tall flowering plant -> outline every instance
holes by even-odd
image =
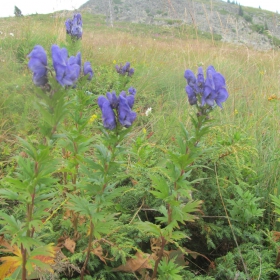
[[[41,239],[40,233],[44,227],[44,221],[49,215],[48,209],[60,203],[59,185],[58,180],[53,175],[59,168],[61,161],[53,155],[54,149],[58,143],[57,139],[68,137],[66,133],[61,136],[58,132],[62,130],[64,120],[69,111],[69,103],[71,105],[70,94],[76,87],[79,79],[90,80],[93,76],[93,71],[89,62],[85,62],[82,69],[81,54],[78,52],[76,56],[68,56],[68,52],[66,48],[61,48],[55,44],[51,48],[52,63],[48,63],[47,53],[42,46],[36,45],[28,56],[29,58],[28,66],[33,74],[32,80],[36,87],[36,93],[37,101],[36,105],[41,116],[41,123],[38,124],[43,134],[43,141],[38,140],[38,143],[32,143],[31,141],[19,138],[20,144],[24,147],[25,151],[24,156],[19,156],[17,160],[17,170],[13,177],[7,177],[2,182],[3,186],[0,190],[0,196],[11,201],[16,201],[19,208],[20,213],[18,217],[10,216],[5,213],[0,213],[0,224],[3,224],[2,233],[6,234],[11,237],[11,242],[17,249],[17,259],[18,265],[14,267],[14,275],[21,275],[21,279],[24,280],[34,271],[35,266],[47,271],[52,269],[43,261],[39,261],[46,257],[52,259],[55,254],[53,244],[45,244]],[[16,227],[10,227],[13,222]],[[40,258],[36,259],[39,254]]]
[[[183,254],[187,254],[187,251],[179,246],[178,242],[187,237],[183,230],[177,231],[182,227],[184,227],[186,222],[192,222],[199,217],[194,213],[199,211],[202,201],[192,199],[192,193],[194,189],[194,184],[199,184],[202,180],[201,178],[191,179],[191,174],[197,167],[194,162],[202,155],[204,151],[199,144],[204,136],[209,132],[209,114],[214,108],[216,103],[221,108],[223,103],[228,99],[228,93],[226,89],[225,78],[215,70],[213,66],[208,66],[206,73],[206,79],[204,78],[203,69],[199,66],[197,76],[189,69],[186,70],[184,75],[187,81],[186,91],[187,93],[189,104],[197,107],[196,117],[191,116],[194,129],[193,134],[188,131],[182,123],[181,130],[175,137],[174,145],[171,145],[166,155],[167,159],[165,164],[156,168],[156,172],[150,174],[151,184],[151,192],[158,200],[162,202],[161,206],[157,209],[161,215],[155,219],[160,224],[156,225],[149,222],[140,222],[139,227],[144,232],[152,234],[156,237],[159,248],[153,271],[152,279],[159,277],[164,277],[164,267],[176,266],[174,263],[169,265],[164,259],[164,251],[172,244],[178,246]]]

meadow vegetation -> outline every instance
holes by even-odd
[[[0,19],[0,127],[1,131],[0,162],[0,279],[249,279],[278,279],[280,275],[279,238],[280,192],[279,153],[280,141],[280,54],[278,49],[259,51],[243,46],[232,45],[201,33],[191,26],[157,26],[116,22],[113,28],[107,26],[104,17],[83,13],[83,37],[75,43],[68,40],[64,21],[73,15],[56,13],[49,15],[34,15],[25,17]],[[83,62],[90,61],[94,74],[91,80],[82,77],[75,87],[62,90],[54,78],[50,78],[51,87],[60,94],[54,99],[51,94],[45,94],[32,83],[32,73],[28,67],[29,55],[35,45],[41,45],[51,58],[51,48],[54,44],[68,49],[69,55],[75,55],[80,50]],[[189,104],[185,89],[187,83],[183,75],[187,68],[195,73],[200,65],[205,70],[210,64],[225,77],[229,96],[222,109],[217,106],[205,115],[197,115],[198,108]],[[102,115],[96,100],[99,96],[114,91],[118,94],[123,90],[127,92],[131,86],[137,90],[133,109],[138,117],[128,129],[118,126],[115,132],[103,128]],[[118,75],[114,65],[129,62],[136,72],[131,77]]]

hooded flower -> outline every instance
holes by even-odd
[[[131,110],[132,109],[136,92],[135,88],[132,87],[128,89],[129,94],[128,96],[124,90],[117,96],[115,91],[109,92],[106,93],[107,98],[104,96],[100,96],[98,99],[98,104],[102,112],[103,123],[104,127],[113,130],[116,126],[116,120],[115,116],[116,116],[120,124],[126,128],[130,127],[136,118],[137,114]]]
[[[114,90],[112,93],[108,92],[107,93],[106,95],[109,101],[112,108],[115,109],[116,109],[119,103],[119,100],[117,96],[116,97],[116,93]]]
[[[136,118],[136,113],[132,111],[129,103],[126,97],[123,97],[121,94],[119,97],[119,102],[118,111],[119,121],[122,126],[126,127],[130,127]]]
[[[36,86],[43,86],[47,83],[48,79],[47,78],[47,55],[43,47],[37,44],[28,56],[30,59],[28,63],[28,66],[33,73],[33,81]]]
[[[79,56],[78,54],[76,57],[71,57],[68,61],[68,54],[67,49],[63,48],[60,49],[57,45],[53,45],[51,49],[52,54],[53,64],[55,70],[56,76],[56,80],[63,86],[70,86],[74,85],[78,78],[80,73]]]
[[[71,19],[67,19],[65,22],[66,32],[67,34],[71,35],[72,38],[77,39],[81,39],[82,37],[82,18],[80,13],[78,13],[74,15],[72,21]]]
[[[88,61],[84,63],[83,70],[85,76],[88,75],[88,80],[91,80],[93,76],[93,72],[90,62],[88,62]]]
[[[213,66],[209,66],[207,69],[207,76],[205,81],[202,67],[199,67],[197,77],[195,77],[194,73],[189,69],[185,71],[184,77],[186,78],[188,85],[186,86],[186,90],[188,98],[190,105],[196,105],[199,99],[201,102],[201,106],[204,106],[206,104],[210,106],[214,106],[215,102],[218,106],[222,108],[221,103],[225,101],[228,97],[228,93],[226,89],[225,79],[222,75],[215,70]]]
[[[126,75],[131,77],[134,73],[134,71],[135,73],[134,68],[130,68],[130,62],[126,62],[124,66],[121,65],[123,64],[117,65],[116,64],[115,68],[118,74],[119,73],[121,75]]]
[[[205,89],[203,94],[202,96],[201,103],[202,107],[205,103],[211,106],[213,106],[215,101],[218,106],[222,108],[222,104],[221,103],[226,101],[228,97],[228,93],[226,89],[225,79],[220,73],[216,72],[216,71],[213,66],[209,66],[207,69],[207,77],[205,83]]]
[[[71,19],[67,19],[65,22],[66,32],[67,34],[71,34],[72,20]]]
[[[104,96],[99,96],[98,99],[98,104],[101,110],[102,114],[102,118],[104,127],[111,130],[115,129],[116,125],[116,120],[114,111],[108,99]]]
[[[68,61],[69,63],[69,65],[78,64],[81,68],[81,54],[79,51],[76,56],[71,56]]]

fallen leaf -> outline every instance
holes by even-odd
[[[154,257],[154,255],[144,253],[140,252],[137,252],[134,258],[131,258],[127,260],[126,264],[113,269],[113,271],[134,272],[143,269],[152,269],[152,260]]]
[[[64,243],[64,247],[67,249],[72,253],[74,253],[76,245],[76,242],[69,238],[67,238]]]

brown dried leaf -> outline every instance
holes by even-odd
[[[65,240],[64,245],[64,247],[70,251],[72,253],[74,253],[76,245],[76,242],[69,238],[69,237]]]
[[[135,258],[131,258],[127,260],[126,264],[113,269],[113,271],[134,272],[143,269],[152,269],[152,265],[151,261],[154,257],[154,255],[142,253],[143,252],[138,252],[135,254]]]
[[[99,257],[99,259],[105,263],[107,265],[105,258],[103,256],[103,250],[100,244],[97,248],[92,249],[92,250],[91,252],[98,257]]]

